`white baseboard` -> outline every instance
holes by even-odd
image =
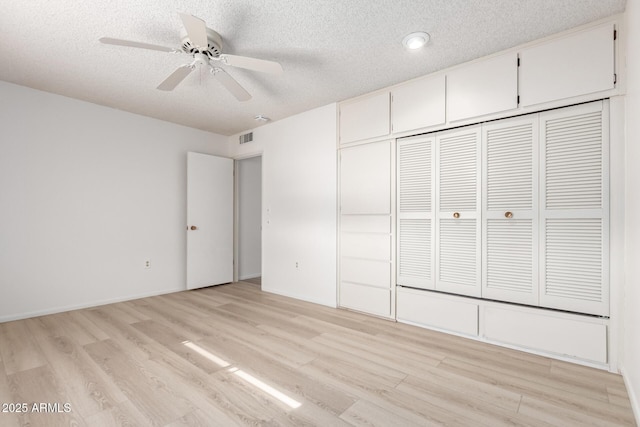
[[[243,280],[252,279],[256,278],[261,277],[261,273],[256,273],[254,274],[246,274],[238,277],[238,280]]]
[[[177,288],[175,289],[170,289],[145,293],[126,296],[102,300],[98,300],[86,303],[66,306],[62,306],[29,312],[8,315],[0,317],[0,323],[53,314],[75,310],[94,307],[142,298],[178,292],[187,289],[183,288]]]
[[[262,286],[262,291],[265,292],[283,296],[292,298],[303,301],[321,305],[333,308],[337,308],[337,301],[332,301],[330,302],[307,297],[303,295],[299,295],[280,291],[281,290],[269,289],[265,289],[264,282]]]
[[[640,425],[640,394],[638,394],[639,390],[635,390],[628,378],[624,368],[622,368],[621,372],[627,392],[628,393],[632,409],[635,419],[637,425]]]

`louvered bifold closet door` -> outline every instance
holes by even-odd
[[[441,291],[473,296],[481,296],[480,259],[480,216],[481,200],[480,145],[481,129],[479,125],[459,130],[437,134],[436,140],[436,289]]]
[[[538,116],[533,116],[494,122],[483,126],[482,154],[483,158],[483,202],[482,221],[483,225],[482,244],[483,248],[482,289],[482,296],[486,298],[534,305],[538,305],[538,266],[537,262],[538,220],[537,210],[538,176]]]
[[[609,208],[608,191],[608,144],[609,132],[608,104],[605,100],[540,114],[541,150],[541,258],[541,288],[540,301],[542,306],[584,313],[607,316],[609,312],[608,213]]]
[[[398,258],[397,269],[397,285],[428,289],[434,289],[433,271],[434,241],[433,202],[434,180],[432,163],[434,159],[434,136],[420,136],[400,139],[397,144],[397,163],[398,185],[397,196],[398,224],[397,228],[398,232],[397,249]]]

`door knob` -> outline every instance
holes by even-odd
[[[453,214],[453,218],[458,219],[460,216],[461,215],[457,212],[454,212]]]
[[[513,213],[508,211],[506,212],[505,212],[504,216],[509,219],[513,217]]]
[[[191,227],[190,225],[190,230],[197,230],[198,228],[197,226],[193,225]]]

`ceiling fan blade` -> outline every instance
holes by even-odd
[[[180,16],[186,31],[191,42],[195,47],[207,48],[208,44],[207,35],[207,31],[205,22],[199,18],[188,14],[180,13]]]
[[[239,101],[247,101],[251,99],[251,95],[234,79],[230,75],[220,68],[211,68],[215,78]]]
[[[157,89],[165,91],[171,91],[180,83],[192,72],[195,67],[191,65],[183,65],[177,69],[160,84]]]
[[[229,65],[236,67],[248,69],[256,71],[275,74],[279,74],[283,72],[282,66],[276,62],[247,57],[225,54],[220,55],[221,60]]]
[[[176,49],[157,45],[140,42],[104,37],[99,39],[100,43],[122,46],[140,48],[144,49],[160,51],[169,52],[176,52]]]

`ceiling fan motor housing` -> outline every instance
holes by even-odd
[[[181,40],[181,47],[183,51],[189,54],[198,54],[198,53],[206,55],[211,59],[219,57],[222,52],[222,40],[219,34],[211,29],[207,28],[207,48],[193,45],[186,32],[183,32]]]

